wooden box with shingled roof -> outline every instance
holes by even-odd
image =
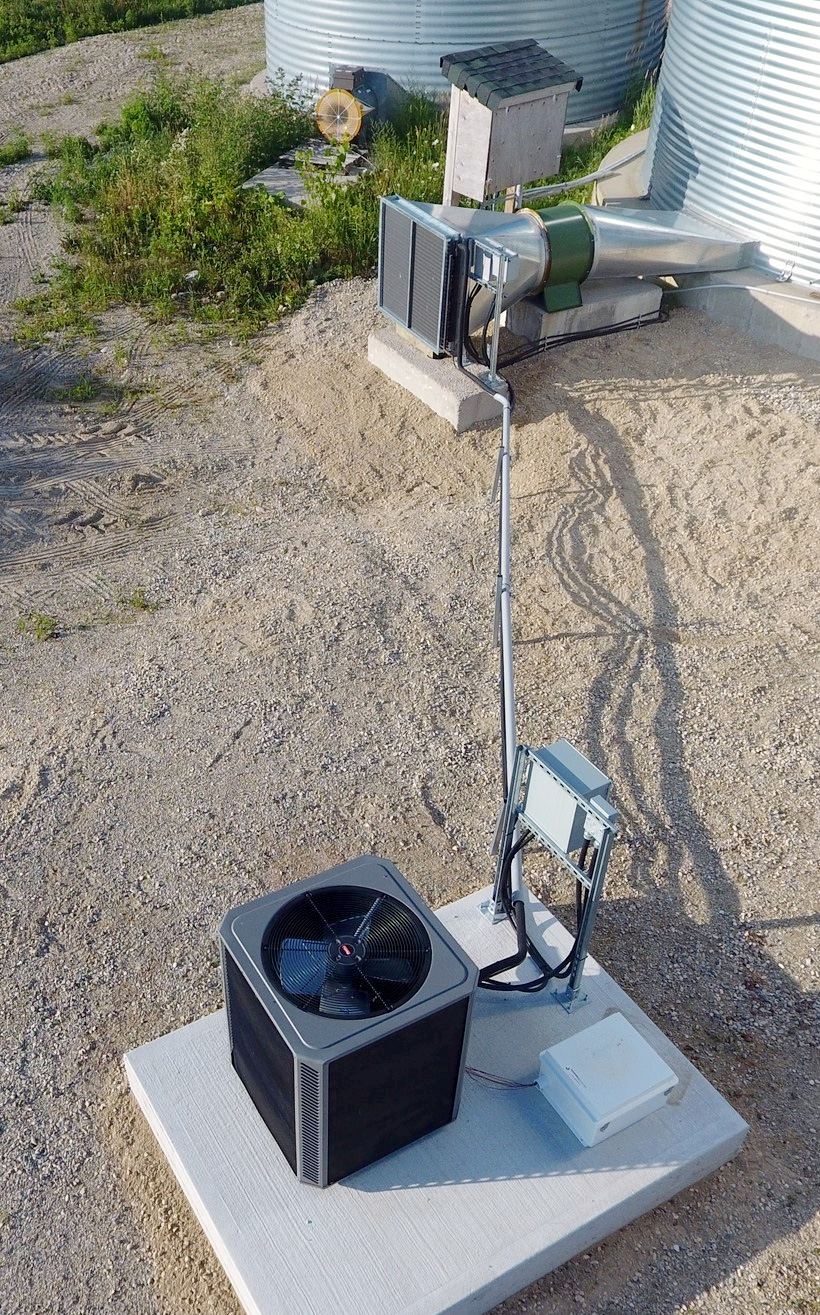
[[[479,201],[517,185],[558,173],[568,97],[572,90],[581,88],[582,78],[534,40],[516,40],[443,56],[440,62],[442,73],[452,84],[443,202],[454,205],[462,196]]]

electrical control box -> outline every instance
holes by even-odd
[[[533,753],[522,809],[524,820],[539,838],[568,854],[575,853],[583,844],[587,813],[580,800],[589,801],[596,795],[608,800],[612,781],[564,738]]]
[[[678,1081],[677,1076],[620,1012],[613,1014],[542,1052],[538,1086],[547,1100],[581,1142],[590,1147],[633,1124],[664,1105]]]

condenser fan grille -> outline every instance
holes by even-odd
[[[387,1013],[404,1003],[420,988],[428,973],[432,956],[431,941],[423,924],[413,911],[392,896],[369,888],[340,886],[324,888],[295,898],[272,919],[265,936],[264,950],[266,967],[274,984],[287,999],[305,1011],[337,1018],[365,1018]]]

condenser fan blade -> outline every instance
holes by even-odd
[[[371,1002],[369,993],[352,982],[328,980],[322,987],[320,1002],[320,1013],[329,1017],[358,1019],[368,1017],[371,1012]]]
[[[409,960],[398,958],[372,957],[368,956],[361,965],[361,970],[364,976],[377,982],[381,981],[399,984],[408,984],[413,981],[417,971]]]
[[[267,939],[263,959],[275,988],[299,1009],[337,1019],[369,1019],[402,1006],[424,982],[430,968],[432,953],[430,938],[421,920],[406,904],[387,893],[364,886],[327,886],[297,896],[273,917],[266,931]]]
[[[328,943],[324,941],[317,941],[298,938],[285,938],[280,948],[278,968],[280,980],[285,990],[297,995],[314,996],[320,992],[327,976],[328,966]]]

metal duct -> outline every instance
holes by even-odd
[[[691,272],[710,272],[740,268],[750,263],[756,247],[741,236],[675,212],[597,208],[582,205],[582,210],[592,230],[594,242],[594,257],[587,278],[600,278],[680,274]],[[548,226],[549,210],[542,214]]]
[[[488,239],[508,251],[510,257],[501,303],[501,311],[543,286],[547,277],[549,258],[549,243],[542,217],[534,211],[524,210],[511,214],[459,207],[413,203],[413,207],[465,237]],[[483,324],[495,302],[494,294],[488,288],[480,288],[471,299],[468,332],[473,333]]]
[[[271,78],[282,68],[288,78],[302,76],[315,91],[327,89],[333,66],[348,64],[386,72],[401,83],[444,95],[449,89],[438,64],[442,55],[466,48],[523,38],[534,38],[585,78],[581,92],[569,98],[568,123],[588,122],[618,111],[631,84],[658,66],[663,42],[666,0],[532,0],[374,0],[264,0],[267,71]]]
[[[817,0],[674,0],[644,169],[644,184],[655,207],[679,210],[750,233],[760,240],[755,266],[771,274],[805,284],[820,280],[820,13]]]
[[[502,310],[527,296],[541,291],[551,282],[580,284],[588,278],[709,272],[741,268],[751,261],[753,245],[723,229],[671,212],[612,210],[569,203],[539,212],[523,210],[510,214],[392,199],[391,203],[422,224],[431,221],[437,231],[492,242],[508,253],[509,260],[501,302]],[[469,301],[468,332],[473,333],[482,327],[495,304],[495,295],[489,287],[476,287]]]

